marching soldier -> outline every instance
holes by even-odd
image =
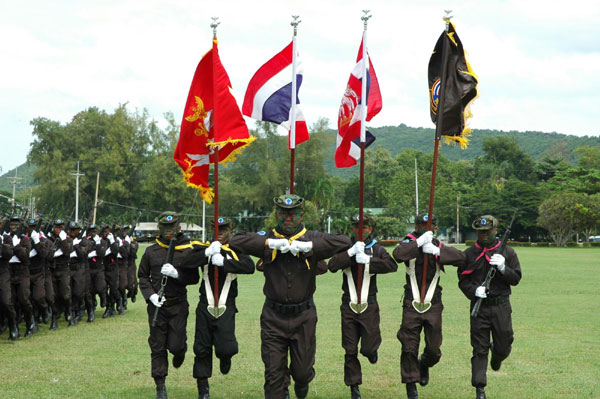
[[[437,247],[430,245],[425,245],[422,251],[440,256],[439,260],[443,264],[458,265],[459,287],[471,302],[471,311],[478,298],[482,298],[481,307],[477,315],[470,318],[470,334],[473,353],[471,360],[472,366],[472,386],[476,388],[476,399],[486,399],[485,388],[487,381],[486,373],[488,362],[488,354],[491,349],[490,367],[495,371],[500,369],[502,361],[509,356],[514,338],[511,317],[512,310],[509,299],[511,292],[511,286],[516,286],[520,281],[522,274],[519,260],[516,253],[512,248],[505,246],[502,253],[496,253],[502,243],[496,237],[498,226],[498,220],[493,215],[483,215],[473,221],[472,226],[477,232],[477,242],[463,252],[448,246]],[[493,276],[488,291],[483,283],[490,268],[495,268],[497,272]],[[490,334],[493,339],[491,343]]]
[[[30,274],[31,292],[31,297],[41,320],[45,323],[48,323],[49,313],[48,303],[46,299],[45,279],[46,267],[46,259],[48,251],[43,238],[37,228],[38,221],[34,218],[29,218],[27,224],[27,234],[30,238],[32,243],[32,248],[29,254],[30,260],[29,270]]]
[[[53,257],[52,274],[53,287],[55,295],[55,300],[50,330],[56,330],[58,327],[58,318],[61,311],[65,311],[65,317],[70,325],[74,325],[72,312],[71,291],[71,274],[69,266],[70,255],[73,250],[73,240],[68,236],[64,230],[64,223],[62,219],[58,219],[54,222],[54,226],[51,238],[52,244],[50,251]]]
[[[358,348],[359,340],[361,347],[360,352],[373,364],[377,362],[378,356],[378,349],[381,343],[379,307],[377,301],[377,275],[397,271],[398,266],[383,246],[379,245],[373,237],[373,230],[376,225],[374,220],[368,215],[363,215],[363,224],[362,237],[359,238],[359,227],[360,215],[355,215],[351,220],[352,239],[353,243],[352,247],[346,251],[334,255],[329,262],[328,267],[331,272],[343,270],[341,317],[342,339],[342,346],[345,350],[344,373],[344,383],[350,387],[351,399],[361,399],[359,387],[362,383],[361,365],[358,356]],[[358,287],[357,282],[362,278],[360,303],[358,299]],[[363,265],[363,275],[359,276],[358,264]]]
[[[315,335],[317,314],[313,299],[313,294],[316,287],[316,275],[324,273],[326,269],[320,270],[317,265],[318,261],[326,259],[350,247],[350,241],[348,237],[340,235],[333,235],[307,230],[302,223],[304,199],[294,194],[275,197],[277,227],[270,232],[248,233],[237,233],[230,241],[231,245],[242,252],[261,258],[263,262],[265,281],[263,291],[266,297],[261,316],[261,352],[265,370],[264,392],[267,399],[280,399],[288,395],[289,375],[293,377],[295,384],[294,388],[297,398],[306,398],[309,390],[309,385],[315,374],[313,366],[315,361],[316,339]],[[288,370],[288,352],[291,362]]]
[[[100,307],[106,307],[107,285],[104,270],[104,260],[106,252],[108,248],[108,241],[104,240],[96,233],[97,226],[93,223],[88,229],[88,236],[87,238],[90,245],[90,250],[88,254],[88,259],[90,283],[90,294],[92,298],[91,303],[92,308],[91,315],[88,313],[88,320],[92,319],[92,322],[95,318],[96,295],[100,296]]]
[[[102,318],[113,317],[115,314],[115,306],[118,304],[120,296],[119,289],[119,272],[117,262],[117,256],[119,248],[119,244],[115,239],[108,225],[104,225],[101,230],[102,242],[102,246],[106,248],[104,262],[104,271],[107,287],[107,298],[106,309],[102,317]]]
[[[194,250],[184,259],[182,267],[196,269],[203,266],[203,279],[200,289],[200,298],[196,311],[196,322],[194,346],[195,360],[192,374],[197,381],[199,399],[210,399],[208,379],[212,376],[212,353],[214,345],[216,357],[220,359],[220,372],[227,375],[231,367],[231,358],[238,353],[238,343],[235,336],[235,323],[237,288],[237,274],[252,274],[254,270],[254,263],[250,257],[234,248],[229,246],[229,240],[232,235],[232,223],[229,219],[221,217],[218,221],[218,236],[210,246],[202,245],[194,245]],[[215,270],[218,270],[218,286],[215,288]],[[218,290],[218,303],[215,303],[215,294]]]
[[[404,287],[404,295],[402,319],[402,324],[396,336],[402,343],[401,364],[401,372],[402,382],[406,384],[407,399],[418,399],[417,382],[422,386],[427,385],[429,380],[429,369],[439,362],[441,355],[442,333],[442,288],[439,284],[439,277],[443,267],[438,264],[436,257],[428,254],[428,263],[424,301],[420,303],[425,257],[422,247],[429,243],[439,246],[439,242],[433,238],[433,234],[437,229],[436,217],[432,216],[432,231],[427,231],[428,214],[421,214],[416,217],[414,231],[406,236],[393,251],[393,256],[396,261],[406,263],[406,283]],[[418,357],[422,329],[424,333],[425,345],[422,355]]]
[[[114,229],[115,240],[118,242],[118,250],[116,258],[118,271],[118,286],[119,298],[117,304],[117,311],[119,315],[123,315],[126,307],[127,298],[126,291],[128,283],[128,263],[130,248],[129,242],[125,238],[122,230],[120,226],[116,225]]]
[[[127,234],[132,230],[127,226],[128,228],[125,233],[126,233],[126,241],[128,241],[130,245],[129,255],[128,259],[127,276],[128,285],[127,283],[127,297],[131,298],[131,302],[135,303],[138,290],[137,271],[136,261],[137,257],[137,252],[139,248],[139,244],[132,235]]]
[[[87,262],[87,253],[88,255],[87,241],[79,237],[81,230],[79,223],[73,221],[69,223],[69,236],[73,241],[73,249],[69,255],[70,259],[69,264],[71,272],[71,288],[72,300],[73,318],[69,326],[76,324],[81,320],[83,309],[85,305],[86,274],[85,271],[86,268],[84,263]]]
[[[0,308],[6,317],[9,330],[9,340],[16,340],[19,335],[18,325],[16,321],[16,313],[12,298],[11,275],[9,264],[9,260],[13,257],[14,251],[11,234],[7,234],[3,231],[0,237],[1,242],[0,251]]]
[[[173,354],[173,367],[177,368],[181,366],[184,360],[187,347],[186,327],[189,310],[186,285],[195,284],[199,281],[198,269],[184,269],[180,267],[182,260],[192,251],[189,239],[180,232],[178,217],[174,212],[163,212],[158,219],[158,225],[160,233],[155,243],[146,249],[141,259],[138,272],[140,290],[148,305],[147,311],[150,328],[150,335],[148,341],[151,351],[151,373],[156,385],[156,399],[167,399],[165,382],[168,371],[168,363],[167,350]],[[167,254],[170,242],[173,237],[176,241],[175,249],[171,263],[166,263]],[[155,325],[152,324],[157,307],[159,310]],[[161,284],[165,275],[170,278],[165,277],[166,285]]]

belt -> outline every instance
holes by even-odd
[[[440,291],[440,293],[434,294],[434,295],[431,300],[431,304],[435,304],[442,301],[442,295]],[[410,301],[414,300],[413,299],[412,292],[405,291],[404,298]]]
[[[506,295],[505,296],[501,296],[484,298],[482,302],[482,304],[487,305],[497,305],[502,304],[509,301],[509,297],[510,296]]]
[[[166,298],[166,299],[162,306],[165,307],[173,306],[182,303],[184,300],[184,298],[180,297],[175,297],[171,298]]]
[[[377,303],[377,299],[376,295],[369,295],[367,298],[367,303],[369,304],[373,304]],[[342,296],[342,304],[347,305],[350,303],[350,298],[346,296]]]
[[[279,313],[286,314],[296,314],[315,306],[312,296],[309,300],[300,303],[294,304],[284,304],[273,301],[267,298],[265,300],[265,305],[269,307],[275,311]]]

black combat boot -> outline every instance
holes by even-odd
[[[162,384],[157,384],[156,387],[156,399],[168,399],[165,383]]]
[[[223,375],[227,375],[231,368],[231,358],[221,358],[220,361],[220,370]]]
[[[24,336],[25,337],[29,337],[39,331],[39,328],[35,319],[31,314],[26,320],[26,332]]]
[[[297,383],[295,383],[294,388],[297,399],[305,399],[307,396],[309,389],[309,384],[302,385]]]
[[[429,380],[429,367],[426,366],[422,361],[422,356],[420,356],[418,360],[419,369],[420,373],[420,379],[419,383],[421,386],[425,386],[428,384]]]
[[[51,326],[50,324],[49,330],[56,330],[58,327],[58,319],[59,317],[57,313],[53,312],[52,317]]]
[[[2,317],[0,317],[0,335],[5,331],[8,329],[8,324],[7,320]]]
[[[351,399],[361,399],[361,395],[358,384],[354,385],[353,384],[350,388],[351,394]]]
[[[74,326],[77,324],[76,317],[75,317],[71,308],[67,308],[65,311],[65,316],[68,321],[68,327],[73,326]]]
[[[497,360],[499,359],[495,356],[494,355],[494,346],[492,342],[491,347],[491,356],[490,365],[492,369],[492,370],[497,371],[501,368],[502,360]]]
[[[90,323],[94,321],[95,319],[95,311],[93,307],[91,305],[87,310],[87,316],[88,314],[87,322]]]
[[[51,310],[49,306],[41,312],[41,315],[43,324],[48,324],[49,321],[51,317]]]
[[[119,298],[117,305],[117,311],[119,315],[124,315],[123,299],[121,298]]]
[[[486,395],[485,392],[484,387],[476,387],[476,399],[486,399]]]
[[[374,354],[367,358],[371,364],[373,364],[377,363],[378,359],[378,354],[376,351]]]
[[[108,303],[105,309],[105,311],[101,318],[104,318],[111,317],[112,304]]]
[[[15,320],[10,320],[10,318],[8,322],[9,326],[9,335],[8,339],[12,341],[16,340],[19,336],[19,330],[18,325]]]
[[[201,379],[197,379],[198,395],[198,399],[210,399],[208,378],[199,378]]]
[[[407,399],[418,399],[418,393],[416,385],[416,383],[412,382],[408,383],[406,383]]]
[[[136,295],[134,294],[131,298],[132,303],[135,303],[136,301]]]
[[[123,301],[123,309],[126,310],[127,310],[127,306],[128,302],[127,296],[124,296]]]

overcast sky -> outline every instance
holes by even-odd
[[[369,126],[400,125],[434,128],[429,116],[427,66],[434,44],[443,29],[444,9],[453,9],[453,21],[479,80],[480,96],[473,105],[471,127],[504,130],[556,132],[577,135],[600,135],[600,4],[595,0],[559,2],[513,0],[459,1],[359,1],[345,0],[261,1],[105,0],[2,1],[0,5],[0,137],[3,148],[0,163],[3,173],[26,161],[32,138],[30,121],[39,116],[66,123],[78,112],[94,105],[111,113],[121,103],[128,103],[131,110],[147,108],[151,116],[160,121],[164,112],[171,111],[180,119],[197,61],[211,47],[211,17],[219,17],[219,51],[240,106],[249,80],[259,67],[288,44],[292,36],[291,15],[299,15],[298,47],[304,64],[304,78],[299,97],[309,125],[321,117],[329,118],[331,128],[336,128],[338,107],[357,54],[363,29],[362,9],[370,9],[372,17],[368,26],[368,49],[382,88],[383,108]]]

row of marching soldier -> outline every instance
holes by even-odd
[[[397,271],[399,261],[406,265],[402,322],[397,337],[402,345],[400,371],[408,399],[418,399],[417,385],[426,386],[429,382],[429,371],[441,358],[442,330],[442,289],[438,281],[444,265],[457,265],[460,289],[471,302],[472,310],[478,301],[482,305],[477,315],[471,318],[472,380],[477,399],[486,399],[488,355],[491,351],[490,367],[497,371],[510,353],[513,337],[511,318],[510,287],[519,284],[521,269],[516,252],[496,239],[498,220],[490,215],[481,216],[472,223],[478,238],[476,244],[463,251],[443,244],[435,238],[436,224],[433,217],[432,230],[427,229],[428,215],[418,215],[414,229],[390,254],[374,238],[375,221],[367,215],[363,215],[363,237],[358,237],[360,217],[352,217],[352,237],[307,230],[302,224],[304,199],[292,193],[273,198],[277,226],[270,231],[233,233],[230,221],[219,217],[219,236],[211,243],[192,242],[180,232],[178,217],[174,212],[166,212],[159,217],[160,234],[142,257],[139,270],[140,289],[148,304],[152,377],[156,383],[156,399],[167,399],[168,351],[173,354],[173,366],[178,369],[184,361],[187,348],[186,328],[188,309],[186,285],[198,283],[201,274],[200,299],[196,313],[193,375],[197,382],[198,399],[210,399],[209,380],[212,374],[213,346],[223,374],[230,372],[232,357],[239,352],[235,329],[237,274],[249,274],[255,270],[248,255],[258,258],[256,268],[264,274],[264,304],[260,318],[262,359],[265,368],[264,395],[266,399],[289,399],[292,379],[296,398],[308,398],[310,391],[309,386],[315,375],[316,334],[317,312],[313,297],[316,287],[316,275],[343,270],[341,308],[342,345],[345,351],[343,381],[350,389],[350,399],[361,399],[362,372],[357,350],[373,364],[379,360],[378,349],[381,342],[379,309],[377,301],[377,275]],[[425,276],[426,290],[422,296],[420,287],[426,256],[430,266]],[[488,285],[483,283],[489,270],[495,271]],[[424,347],[419,357],[421,333],[424,333]],[[175,255],[167,261],[171,241]]]
[[[15,215],[5,221],[1,234],[0,269],[0,334],[9,329],[8,340],[15,340],[21,336],[28,337],[39,331],[40,324],[49,324],[49,330],[57,330],[62,313],[68,326],[75,326],[87,315],[87,322],[93,322],[96,317],[95,312],[99,302],[100,307],[105,309],[102,318],[125,314],[129,297],[135,303],[138,286],[136,275],[136,263],[138,243],[129,236],[130,226],[102,226],[99,230],[93,223],[84,232],[81,225],[74,221],[67,223],[67,227],[62,219],[55,219],[44,233],[39,219],[33,218],[23,220]],[[24,334],[18,326],[24,322]]]

